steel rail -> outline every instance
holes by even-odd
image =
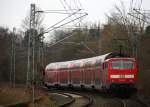
[[[83,93],[75,92],[69,92],[69,93],[77,95],[84,97],[83,98],[88,100],[86,103],[81,106],[82,107],[90,107],[88,106],[92,105],[93,101],[92,97],[84,94]]]
[[[78,92],[70,91],[58,89],[59,90],[49,90],[45,88],[43,88],[44,90],[49,92],[52,93],[56,93],[61,94],[67,96],[71,98],[72,99],[64,104],[58,106],[58,107],[62,107],[71,106],[71,104],[75,103],[76,99],[74,98],[72,98],[74,97],[69,94],[72,94],[77,95],[82,97],[84,97],[82,98],[87,100],[86,103],[81,106],[82,107],[88,107],[92,105],[93,103],[93,98],[90,96],[86,95],[81,92],[82,93]]]
[[[59,107],[65,107],[75,102],[75,97],[74,99],[71,95],[60,92],[58,93],[69,97],[70,99],[72,99],[67,102],[63,104],[56,106]]]
[[[142,100],[141,100],[139,96],[135,96],[137,97],[134,99],[132,99],[132,100],[137,102],[141,104],[142,106],[143,107],[150,107],[150,105]]]

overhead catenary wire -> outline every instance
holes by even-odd
[[[65,35],[67,37],[65,37],[62,39],[56,42],[49,46],[50,47],[54,46],[60,43],[63,43],[61,42],[73,36],[73,33],[77,31],[73,30],[73,31]],[[73,44],[82,45],[90,51],[91,53],[96,55],[96,51],[95,53],[92,49],[90,49],[82,40],[81,43],[69,42],[63,42],[66,43],[71,44],[69,43]],[[70,36],[67,36],[68,34]]]
[[[82,5],[81,4],[79,0],[75,1],[77,0],[74,0],[74,5],[75,3],[76,7],[81,9],[84,10]],[[79,27],[81,25],[82,19],[80,19],[79,22]]]
[[[66,12],[68,12],[68,10],[65,6],[62,0],[60,0],[61,5],[62,5]]]
[[[68,15],[73,13],[78,10],[84,10],[79,8],[77,9],[67,9],[73,12],[71,13],[70,13],[65,10],[39,10],[35,12],[37,13],[57,13],[64,14],[68,14]]]
[[[64,5],[67,12],[68,11],[71,15],[72,11],[70,10],[71,8],[71,6],[69,6],[67,2],[64,0],[61,1],[65,4]],[[71,2],[69,3],[71,4]],[[76,18],[76,15],[75,16]],[[73,21],[73,23],[74,23],[74,22]]]
[[[82,19],[83,20],[83,18],[87,15],[87,13],[77,13],[83,9],[76,9],[77,11],[73,13],[67,17],[58,22],[47,29],[45,31],[44,30],[42,34],[39,34],[39,36],[45,33],[49,33],[51,31],[55,30],[55,29],[59,28],[74,21],[78,20],[78,19]],[[54,27],[65,20],[74,15],[74,14],[81,14],[82,16],[79,17],[71,20],[56,27]],[[70,10],[74,10],[74,9],[70,9]],[[62,2],[61,2],[63,4]],[[60,0],[61,1],[61,0]],[[66,8],[65,9],[66,9]],[[67,11],[67,10],[66,10]],[[78,22],[77,23],[78,23]]]
[[[79,7],[76,1],[77,0],[74,0],[74,3],[73,3],[76,9],[77,8],[78,9],[82,7]],[[66,4],[70,10],[71,8],[72,9],[71,5],[72,6],[70,3],[70,7],[65,0],[63,0],[67,3]],[[80,25],[80,24],[82,20],[83,19],[79,19],[79,21],[80,22],[76,23],[73,24],[76,25],[79,23],[79,27]],[[75,18],[77,18],[78,17],[76,13]],[[69,11],[73,12],[72,11],[72,10]],[[78,15],[81,16],[81,14]],[[71,2],[72,0],[69,1]]]
[[[72,8],[72,7],[67,4],[67,7],[64,0],[64,3],[63,0],[62,1],[60,0],[61,3],[65,9],[66,10],[51,10],[41,11],[37,11],[35,12],[48,13],[57,13],[64,14],[68,14],[68,16],[61,20],[45,30],[37,36],[40,36],[46,33],[50,33],[49,32],[59,28],[72,22],[76,21],[80,19],[80,20],[84,20],[83,19],[87,14],[88,13],[80,12],[82,9],[77,8],[77,9]],[[75,18],[74,18],[71,20],[68,21],[66,20],[73,17],[72,16],[78,15],[77,14],[81,15],[80,16],[79,18],[79,16]],[[62,22],[67,21],[65,23]],[[77,23],[79,23],[78,21]],[[66,38],[68,38],[67,36]],[[55,44],[57,44],[56,42]],[[67,12],[64,12],[65,11]]]
[[[60,23],[64,21],[72,16],[80,11],[81,10],[77,10],[77,11],[71,14],[58,22],[45,30],[44,32],[54,27]]]
[[[63,0],[62,1],[60,0],[67,12],[71,13],[69,14],[73,13],[72,8],[72,0],[70,0],[70,5],[69,5],[68,1],[69,3],[69,1]],[[77,6],[77,2],[73,1],[75,2],[73,2],[74,6],[73,8],[75,8],[80,9],[78,5]],[[76,14],[74,15],[76,19],[77,17],[81,16],[81,14],[78,15],[80,16],[76,16],[79,14]],[[83,19],[79,19],[79,27],[80,25],[80,24],[82,20]],[[78,24],[73,22],[75,26],[76,25]]]
[[[53,12],[44,11],[44,13],[48,13],[61,14],[69,14],[71,13],[63,12],[57,12],[53,11]]]
[[[88,44],[85,44],[82,40],[81,44],[85,47],[92,53],[96,55],[96,52],[95,52],[86,45]]]
[[[96,55],[96,52],[95,52],[90,48],[89,47],[86,43],[85,45],[85,42],[81,41],[80,43],[72,42],[59,42],[63,44],[65,44],[63,43],[68,44],[81,45],[85,47],[87,49],[93,54]]]
[[[49,33],[49,32],[59,28],[74,21],[79,19],[88,15],[87,13],[83,15],[82,16],[72,20],[65,23],[59,26],[55,27],[54,27],[51,29],[47,31],[44,31],[44,33]]]
[[[54,46],[59,43],[73,36],[73,34],[75,31],[74,29],[73,31],[67,34],[66,34],[64,38],[56,42],[51,45],[50,46],[50,47]],[[70,36],[67,36],[68,35]]]
[[[42,13],[43,12],[66,12],[66,9],[62,10],[64,9],[60,10],[37,10],[36,12]],[[68,10],[72,11],[76,11],[80,9],[81,10],[85,10],[81,8],[70,8],[72,9],[67,9],[68,12]]]

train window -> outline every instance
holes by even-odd
[[[112,61],[111,66],[113,69],[133,69],[133,65],[132,61],[128,60],[115,60],[117,61]]]
[[[106,69],[107,67],[107,63],[103,63],[103,69]]]
[[[104,62],[103,64],[103,70],[105,67]]]

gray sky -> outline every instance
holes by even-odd
[[[33,3],[34,3],[39,7],[44,10],[53,10],[64,9],[60,1],[61,0],[0,0],[0,15],[1,13],[0,20],[0,26],[6,26],[10,28],[11,31],[13,27],[20,28],[22,21],[30,10],[30,4]],[[86,21],[93,22],[97,22],[104,23],[106,20],[105,13],[112,11],[114,3],[115,4],[120,5],[120,0],[80,0],[82,7],[85,9],[83,10],[89,14],[85,20]],[[45,14],[44,23],[45,26],[50,26],[66,16],[58,14]],[[150,0],[143,0],[143,5],[141,6],[145,9],[149,9],[148,5],[150,4]],[[131,0],[121,0],[124,1],[126,8],[128,8]],[[70,1],[71,0],[65,0],[71,4],[73,4],[73,2],[71,2],[75,0]],[[134,1],[134,5],[139,5],[135,3],[137,2],[135,1],[141,1],[139,0],[132,0]],[[77,2],[78,6],[80,6],[81,5]],[[79,0],[76,0],[76,1],[79,1]]]

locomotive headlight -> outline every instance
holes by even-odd
[[[110,78],[120,78],[120,75],[110,75]]]
[[[134,75],[132,74],[130,75],[125,75],[125,78],[134,78]]]

